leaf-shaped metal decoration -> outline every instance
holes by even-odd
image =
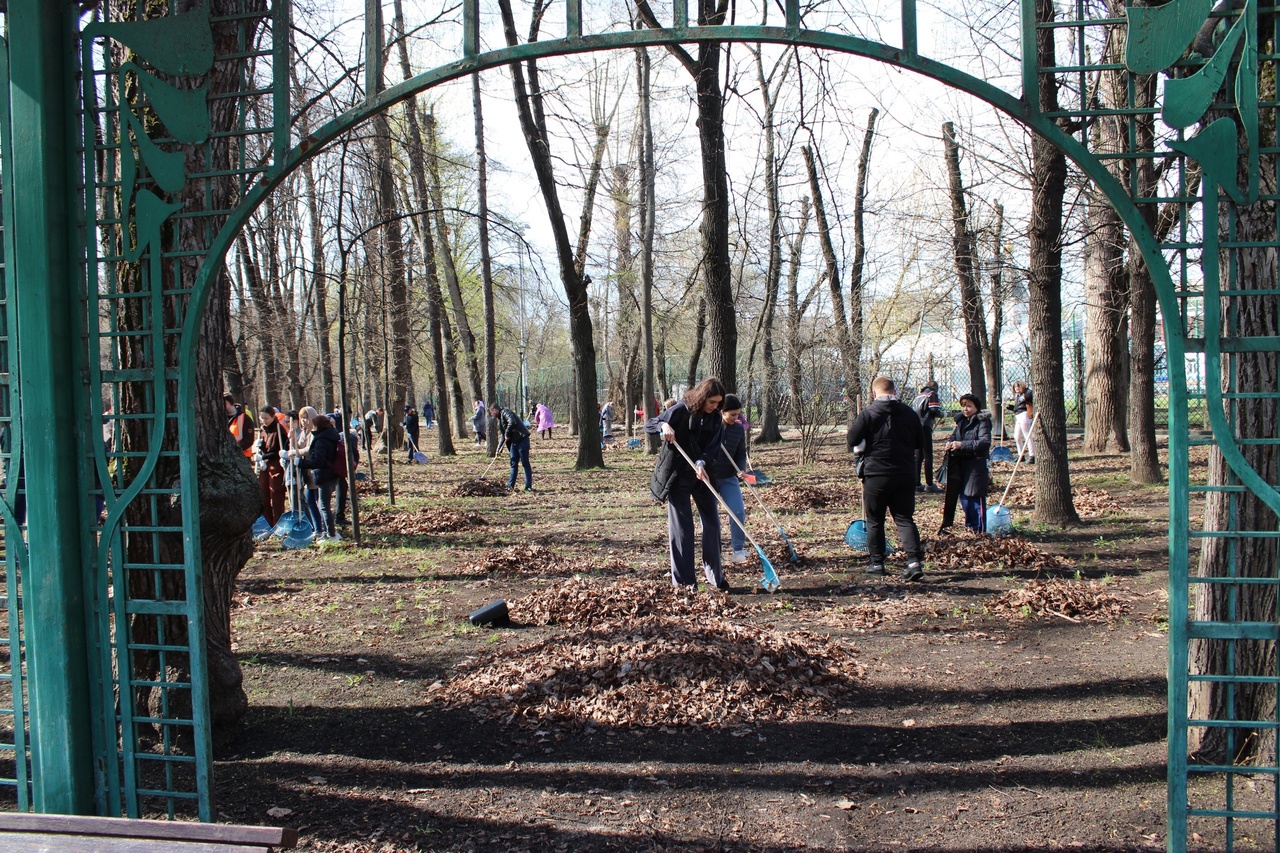
[[[1128,22],[1124,62],[1129,71],[1139,74],[1155,74],[1173,65],[1182,55],[1211,11],[1213,0],[1173,0],[1161,6],[1130,6],[1125,10]]]
[[[150,105],[160,119],[171,136],[180,143],[196,144],[206,141],[211,131],[211,121],[208,108],[208,85],[192,90],[182,90],[162,81],[132,63],[124,63],[120,69],[134,71]]]
[[[143,189],[136,194],[135,214],[133,220],[136,226],[136,242],[132,250],[126,245],[124,253],[126,260],[131,262],[139,260],[149,246],[156,255],[161,251],[160,240],[161,226],[166,219],[183,206],[179,203],[167,203],[149,190]]]
[[[182,189],[187,179],[184,166],[184,156],[181,151],[169,152],[160,149],[146,134],[142,124],[131,111],[126,109],[124,113],[128,124],[133,130],[139,153],[150,175],[163,190],[170,193],[176,193]]]
[[[1244,194],[1240,189],[1237,182],[1238,154],[1236,140],[1237,127],[1232,119],[1225,117],[1216,120],[1189,139],[1168,143],[1171,149],[1182,153],[1200,163],[1205,175],[1211,177],[1216,185],[1220,185],[1232,200],[1238,203],[1244,203]]]
[[[1225,81],[1237,46],[1246,29],[1249,16],[1247,3],[1246,8],[1207,63],[1195,73],[1187,77],[1167,79],[1165,84],[1161,119],[1170,127],[1180,129],[1188,127],[1202,118]]]
[[[162,72],[185,76],[195,76],[207,73],[213,66],[214,52],[208,6],[205,2],[195,10],[180,14],[140,21],[96,23],[85,28],[85,36],[93,38],[104,36],[128,46],[150,65]]]

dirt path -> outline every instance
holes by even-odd
[[[1071,849],[1122,851],[1164,849],[1167,494],[1128,483],[1120,456],[1074,459],[1073,482],[1090,489],[1101,516],[1067,532],[1026,529],[1026,506],[1013,516],[1053,568],[995,563],[948,569],[932,563],[923,585],[865,578],[861,558],[841,545],[845,525],[859,514],[848,468],[834,441],[819,466],[799,468],[794,444],[759,451],[753,460],[777,480],[765,494],[805,559],[798,569],[776,560],[785,587],[775,596],[752,594],[759,568],[734,573],[726,610],[663,613],[705,636],[644,659],[643,619],[603,612],[603,594],[583,593],[559,624],[492,630],[471,628],[464,616],[487,601],[558,592],[575,572],[604,587],[665,580],[665,515],[646,495],[651,460],[634,451],[609,451],[607,471],[573,473],[570,438],[533,443],[536,495],[453,497],[454,486],[481,473],[484,459],[468,446],[457,459],[397,469],[397,507],[374,516],[366,548],[284,553],[266,544],[243,573],[233,619],[252,709],[241,728],[218,745],[218,806],[225,820],[300,825],[306,849],[351,851],[892,850],[1005,851]],[[726,724],[633,726],[574,717],[571,690],[615,689],[658,714],[700,713],[708,690],[746,691],[763,672],[756,656],[730,676],[706,672],[708,654],[733,668],[736,648],[791,642],[793,675],[808,666],[810,691],[764,704]],[[1051,578],[1076,597],[1088,590],[1113,610],[1102,614],[1036,613],[1037,604],[999,603],[1010,590],[1042,590]],[[491,676],[494,705],[520,710],[495,719],[449,703],[465,672]],[[636,666],[677,667],[638,693],[627,680],[633,649]],[[833,504],[784,508],[788,486],[817,487]],[[548,664],[573,641],[576,656],[607,647],[601,660]],[[937,524],[939,500],[921,500],[922,529]],[[839,657],[858,677],[812,674]],[[1207,826],[1198,849],[1221,847]],[[541,707],[528,697],[550,683]]]

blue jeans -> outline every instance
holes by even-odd
[[[745,506],[739,479],[735,476],[716,481],[715,486],[734,516],[745,523]],[[730,528],[732,549],[736,552],[745,550],[747,541],[744,530],[730,517],[728,523]]]
[[[978,533],[986,533],[986,497],[969,497],[962,492],[959,497],[959,501],[964,513],[966,527]]]
[[[530,440],[528,435],[523,438],[509,444],[510,462],[510,473],[507,488],[512,490],[516,480],[519,464],[523,463],[525,475],[525,490],[532,490],[532,473],[529,458]]]

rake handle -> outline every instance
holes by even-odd
[[[1010,490],[1025,450],[1029,442],[1024,442],[1019,451],[1015,464],[1008,483],[999,504],[1001,506],[1006,506],[1005,501]],[[1029,429],[1029,433],[1033,431],[1039,416],[1038,410],[1033,416]]]
[[[772,523],[782,531],[782,527],[760,497],[758,490],[751,482],[744,477],[744,482],[748,484],[748,489],[766,514]],[[730,462],[736,472],[739,476],[743,475],[743,471],[737,466],[736,462],[722,444],[721,449]]]
[[[763,553],[762,549],[740,519],[736,516],[721,495],[711,484],[709,480],[703,480],[704,484],[714,496],[730,518],[737,523],[754,547]],[[680,444],[674,440],[670,442],[679,452],[694,470],[698,470],[696,464]]]

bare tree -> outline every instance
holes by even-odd
[[[953,122],[944,122],[942,131],[952,218],[952,252],[959,286],[971,391],[980,392],[987,387],[983,357],[983,353],[990,348],[986,338],[986,330],[980,290],[975,271],[974,239],[971,230],[959,160],[959,149]]]
[[[543,105],[543,98],[536,61],[530,60],[523,64],[514,63],[510,66],[518,116],[548,214],[548,220],[555,244],[561,279],[569,306],[571,339],[574,353],[575,400],[579,411],[595,411],[597,383],[595,348],[588,302],[587,283],[581,268],[586,258],[574,253],[565,224],[557,187]],[[577,469],[604,467],[600,443],[593,430],[581,430],[578,437]],[[519,42],[510,0],[499,0],[507,45],[515,47]],[[529,40],[535,41],[545,8],[543,0],[536,0]],[[583,225],[589,227],[590,215],[584,206]]]

